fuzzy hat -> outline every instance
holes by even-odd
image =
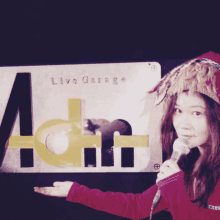
[[[184,90],[188,90],[191,92],[198,92],[204,94],[208,96],[214,100],[220,105],[220,55],[213,52],[209,52],[194,59],[188,61],[178,66],[165,75],[161,80],[149,93],[153,93],[153,92],[157,91],[157,96],[155,101],[155,105],[159,105],[167,96],[169,97],[174,94],[182,92]]]

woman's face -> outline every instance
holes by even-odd
[[[173,118],[173,125],[179,138],[185,138],[189,140],[190,146],[191,148],[196,147],[197,147],[201,150],[200,146],[204,144],[208,141],[209,135],[208,123],[207,116],[207,107],[205,102],[202,97],[197,93],[192,94],[194,95],[187,94],[185,91],[178,96],[176,103]]]

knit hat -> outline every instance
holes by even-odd
[[[184,90],[188,90],[191,92],[198,92],[204,94],[208,96],[214,100],[220,105],[220,55],[213,52],[208,52],[194,59],[188,61],[180,65],[173,69],[161,79],[161,81],[148,93],[152,93],[157,91],[156,99],[154,104],[159,105],[167,96],[169,97],[176,93],[180,93]]]

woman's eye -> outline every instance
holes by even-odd
[[[181,110],[179,108],[175,108],[174,111],[174,113],[179,114],[177,113],[181,113]]]
[[[194,114],[192,115],[197,116],[199,116],[203,113],[196,111],[192,113]]]

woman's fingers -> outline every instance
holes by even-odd
[[[181,170],[178,165],[177,163],[178,162],[171,159],[169,160],[167,160],[167,165],[175,172],[179,172]]]
[[[158,173],[156,183],[165,178],[174,174],[175,173],[179,172],[180,170],[180,169],[176,162],[172,160],[168,160],[166,161],[162,164],[160,168],[160,172]]]
[[[168,160],[164,162],[160,168],[160,172],[166,173],[167,172],[171,173],[175,173],[180,171],[180,169],[178,165],[175,161],[171,160]]]
[[[41,194],[49,196],[64,197],[66,197],[67,196],[70,189],[73,184],[73,182],[67,181],[65,182],[55,182],[53,183],[53,187],[34,187],[34,191]]]
[[[41,194],[49,196],[57,196],[54,194],[57,194],[57,189],[56,189],[53,187],[34,187],[34,191]]]
[[[160,169],[160,173],[165,173],[163,174],[169,175],[173,174],[173,170],[169,167],[168,166],[164,166]]]

